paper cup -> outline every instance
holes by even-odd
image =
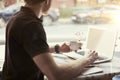
[[[81,46],[80,43],[79,43],[76,41],[70,41],[70,49],[72,50],[76,50],[80,49]]]

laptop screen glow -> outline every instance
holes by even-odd
[[[112,58],[113,56],[115,45],[116,37],[117,33],[116,30],[112,29],[101,28],[91,27],[88,29],[87,41],[86,44],[86,48],[90,50],[94,50],[98,52],[98,55],[101,55],[107,57]]]

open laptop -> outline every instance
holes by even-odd
[[[88,29],[88,33],[85,46],[86,48],[86,49],[90,50],[94,50],[98,52],[99,59],[94,62],[96,63],[110,61],[112,60],[114,54],[116,39],[117,35],[117,31],[116,30],[112,28],[113,29],[109,28],[95,27],[89,27]]]

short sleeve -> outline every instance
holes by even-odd
[[[40,53],[48,52],[49,51],[49,47],[47,43],[46,34],[43,27],[41,23],[35,22],[31,22],[33,23],[30,23],[26,25],[25,26],[23,30],[22,37],[22,41],[24,49],[25,49],[30,56],[34,57],[34,56],[39,54]]]

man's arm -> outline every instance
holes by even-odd
[[[97,59],[96,52],[90,52],[92,53],[88,56],[84,58],[76,60],[67,64],[59,66],[54,62],[53,58],[50,53],[43,53],[38,55],[34,57],[33,58],[34,61],[41,71],[46,75],[49,80],[72,80],[72,78],[74,78],[81,74],[82,71],[84,67],[85,67],[90,64],[95,60]]]

